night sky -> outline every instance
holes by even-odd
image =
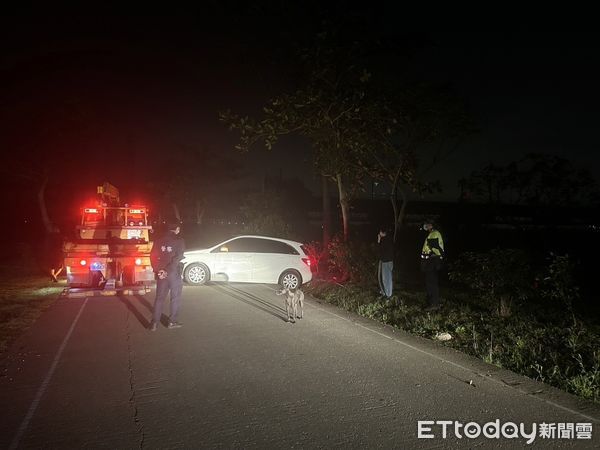
[[[597,129],[600,88],[597,81],[600,76],[599,33],[445,33],[432,36],[439,45],[424,57],[428,62],[429,73],[451,80],[459,91],[468,99],[481,131],[472,137],[467,144],[448,161],[449,169],[466,174],[489,163],[505,164],[532,152],[547,153],[568,158],[578,167],[588,167],[598,180],[600,176],[600,140]]]
[[[237,137],[218,122],[218,112],[224,109],[253,114],[267,99],[289,87],[290,47],[306,44],[327,19],[357,39],[403,39],[410,34],[399,32],[391,9],[375,12],[348,10],[336,3],[325,7],[310,3],[299,7],[221,6],[216,2],[208,4],[201,12],[137,15],[103,10],[82,14],[23,13],[4,17],[2,62],[1,144],[5,153],[64,153],[72,155],[59,183],[90,189],[105,178],[139,196],[135,188],[158,173],[173,154],[192,149],[237,160],[244,177],[232,185],[258,186],[263,175],[297,177],[317,193],[318,181],[313,172],[306,141],[286,139],[274,151],[240,155],[232,150]],[[596,108],[600,101],[598,33],[432,33],[414,32],[409,37],[423,43],[409,64],[422,79],[451,83],[468,105],[481,132],[470,137],[452,156],[429,175],[442,181],[444,193],[432,198],[454,200],[458,197],[457,179],[492,162],[503,164],[535,151],[566,156],[578,167],[587,167],[600,178]],[[389,62],[396,69],[406,62],[404,54]]]

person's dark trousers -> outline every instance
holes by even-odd
[[[440,305],[438,272],[441,267],[441,260],[436,257],[430,257],[421,260],[421,270],[424,272],[425,276],[426,291],[428,303],[430,307],[437,307]]]
[[[181,276],[176,271],[172,274],[170,274],[164,279],[157,279],[156,294],[153,313],[153,320],[155,323],[159,323],[162,314],[164,303],[170,290],[170,322],[177,322],[177,317],[181,302],[183,283]]]
[[[440,305],[439,292],[438,275],[438,271],[435,267],[430,267],[425,272],[425,277],[427,297],[429,305],[436,307]]]

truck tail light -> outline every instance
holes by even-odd
[[[142,265],[142,259],[140,258],[136,258],[135,261],[135,265]]]
[[[85,266],[87,265],[87,261],[85,259],[81,259],[83,260],[79,260],[81,261],[79,262],[81,266]]]

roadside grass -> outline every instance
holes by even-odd
[[[60,280],[56,283],[51,282],[49,276],[33,273],[20,275],[17,269],[0,266],[0,274],[3,280],[0,286],[0,353],[4,353],[14,341],[19,336],[31,326],[46,309],[54,303],[65,286],[65,282]]]
[[[561,308],[531,303],[518,306],[509,317],[501,317],[495,310],[472,293],[465,290],[447,288],[442,291],[443,301],[441,309],[431,312],[425,310],[426,300],[423,292],[415,290],[395,290],[396,294],[391,300],[378,298],[377,286],[341,284],[323,280],[313,280],[306,289],[312,296],[344,309],[422,337],[436,340],[440,333],[448,333],[452,339],[439,344],[450,346],[495,365],[549,384],[586,399],[600,403],[600,327],[592,317],[567,315]]]

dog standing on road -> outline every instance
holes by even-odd
[[[295,323],[296,318],[303,319],[303,309],[304,293],[299,288],[293,291],[288,288],[284,288],[276,292],[277,295],[283,295],[286,308],[287,316],[287,321],[291,323]],[[300,308],[300,314],[298,317],[298,305]]]

